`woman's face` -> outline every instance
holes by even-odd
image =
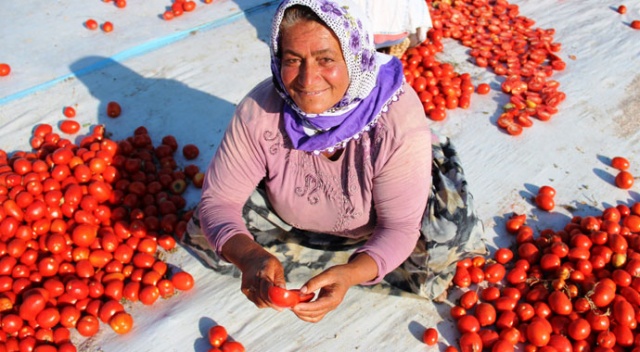
[[[299,108],[306,113],[319,114],[331,108],[343,98],[349,86],[350,82],[347,68],[338,39],[333,32],[322,24],[312,21],[301,21],[282,31],[280,41],[282,56],[281,77],[287,91]]]

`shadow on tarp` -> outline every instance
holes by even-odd
[[[140,126],[146,127],[155,146],[159,145],[163,136],[172,135],[178,140],[179,148],[189,143],[196,144],[200,149],[200,156],[192,161],[202,169],[208,164],[234,112],[235,105],[228,101],[190,87],[177,80],[144,76],[122,64],[109,58],[92,56],[78,60],[69,66],[75,75],[87,88],[91,95],[100,102],[96,114],[98,124],[103,124],[113,140],[121,140],[133,135],[135,129]],[[118,102],[122,108],[122,114],[116,118],[107,117],[106,108],[110,101]],[[178,152],[175,159],[185,162]],[[158,72],[159,77],[163,72]]]
[[[269,26],[265,26],[263,18],[260,16],[252,16],[253,13],[268,10],[271,14],[270,18],[272,17],[282,0],[270,0],[260,1],[257,5],[255,0],[246,1],[236,0],[235,2],[239,7],[239,8],[244,14],[248,22],[252,24],[256,28],[257,34],[257,38],[268,45],[269,45],[271,26],[269,21]]]

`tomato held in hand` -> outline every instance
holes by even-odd
[[[290,290],[276,286],[271,286],[268,291],[269,299],[270,297],[271,302],[280,307],[293,307],[299,303],[303,302],[307,302],[313,299],[315,295],[314,293],[302,294],[301,295],[300,290],[296,289]]]

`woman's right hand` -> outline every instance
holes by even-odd
[[[268,289],[272,286],[278,286],[285,287],[284,270],[279,260],[248,236],[239,234],[232,237],[223,245],[222,252],[224,257],[239,268],[242,274],[241,292],[259,308],[271,307],[278,310],[282,310],[270,302],[268,295]]]

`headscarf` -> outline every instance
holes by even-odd
[[[273,20],[270,46],[271,52],[271,67],[275,88],[285,102],[283,110],[284,126],[294,148],[318,154],[323,151],[331,152],[339,148],[344,148],[350,140],[359,138],[362,133],[369,130],[377,121],[380,115],[388,110],[388,104],[398,99],[404,78],[402,65],[397,58],[376,52],[369,19],[358,6],[349,0],[284,0],[277,9]],[[310,8],[338,37],[350,78],[350,83],[345,95],[335,106],[320,114],[307,114],[298,107],[288,93],[282,81],[280,71],[281,63],[277,55],[280,36],[280,25],[286,9],[295,5],[302,5]]]

